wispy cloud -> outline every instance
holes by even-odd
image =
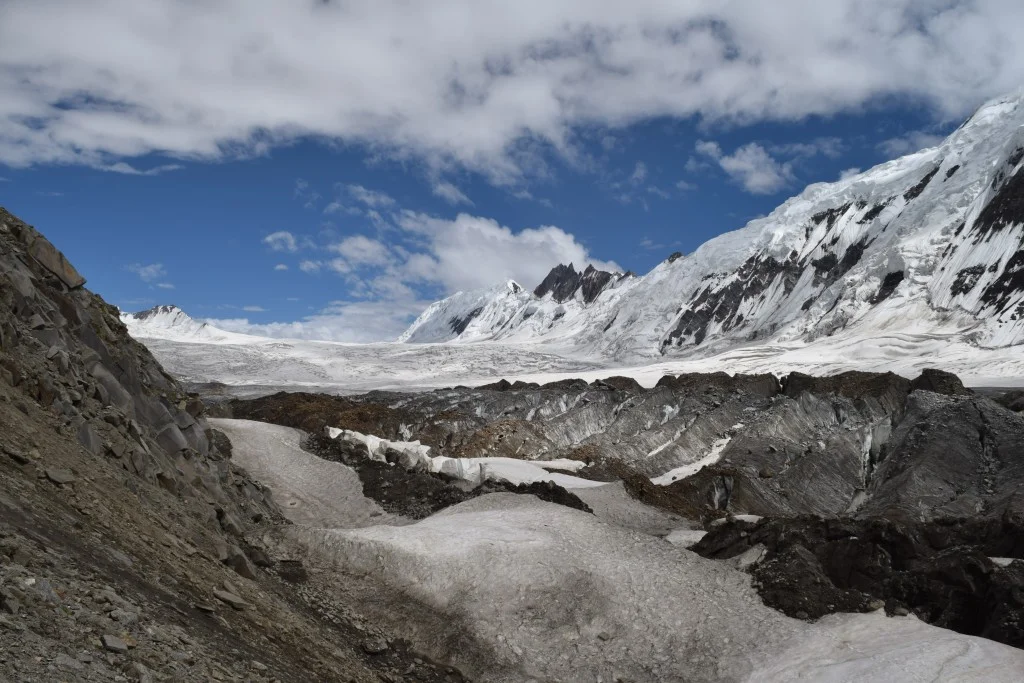
[[[351,184],[346,186],[349,195],[357,202],[371,208],[387,208],[395,205],[395,200],[386,193],[368,189],[361,185],[355,184]]]
[[[314,210],[322,197],[318,192],[313,189],[308,181],[299,177],[295,182],[293,192],[293,196],[304,205],[306,209]]]
[[[460,189],[450,182],[443,181],[439,181],[432,184],[432,193],[453,205],[464,204],[472,206],[474,203]]]
[[[121,161],[110,164],[100,164],[94,166],[99,170],[126,175],[147,176],[154,176],[169,172],[183,169],[184,167],[179,164],[165,164],[143,170]]]
[[[289,252],[293,253],[298,251],[298,243],[294,235],[288,231],[278,231],[265,236],[262,241],[272,250],[278,252]]]
[[[156,288],[170,290],[175,288],[173,284],[169,282],[156,282],[165,278],[169,275],[162,263],[147,264],[135,263],[125,266],[125,270],[134,273],[144,282]]]
[[[261,306],[255,305],[247,305],[242,307],[242,310],[246,312],[264,312],[267,310]]]
[[[274,266],[274,270],[277,271],[286,271],[290,270],[288,265],[279,263]]]
[[[138,263],[126,265],[126,270],[135,274],[144,282],[151,282],[155,280],[163,278],[167,276],[167,272],[162,263],[156,263],[145,265]]]
[[[910,132],[898,137],[891,138],[879,143],[878,147],[886,155],[894,158],[939,145],[945,137],[930,132],[918,130]]]

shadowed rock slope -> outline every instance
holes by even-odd
[[[115,309],[84,288],[84,279],[54,246],[34,229],[0,208],[0,648],[5,674],[18,681],[101,680],[376,681],[413,667],[422,680],[455,680],[458,675],[419,659],[340,606],[327,607],[280,578],[296,576],[296,564],[272,557],[261,541],[261,529],[285,523],[267,490],[232,463],[222,437],[205,424],[203,402],[186,395],[142,346],[129,337]],[[384,647],[364,647],[369,637]]]

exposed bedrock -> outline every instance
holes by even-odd
[[[460,387],[419,394],[374,393],[344,398],[303,394],[281,394],[250,401],[233,401],[228,407],[236,417],[276,422],[315,432],[329,425],[393,439],[419,439],[437,454],[455,457],[499,456],[530,460],[566,457],[591,463],[581,474],[601,479],[624,478],[636,496],[694,518],[713,518],[728,514],[884,516],[908,520],[975,515],[991,516],[1024,510],[1024,499],[1017,486],[1024,478],[1024,417],[964,388],[956,376],[930,369],[913,381],[893,374],[850,372],[824,378],[793,373],[779,380],[770,375],[691,374],[665,377],[649,390],[621,377],[598,381],[567,380],[546,385],[501,382],[475,389]]]
[[[757,558],[750,569],[764,602],[792,616],[811,620],[833,612],[871,611],[883,605],[889,614],[913,613],[924,621],[970,635],[980,636],[1024,648],[1024,525],[1009,515],[1001,519],[951,520],[905,523],[882,519],[869,520],[801,518],[766,520],[755,523],[736,521],[713,528],[692,550],[708,558],[723,559],[742,557]]]

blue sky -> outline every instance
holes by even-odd
[[[1021,86],[1024,55],[1007,27],[1023,9],[1007,2],[786,2],[767,12],[752,3],[687,3],[523,2],[513,17],[503,3],[443,0],[425,7],[388,1],[354,4],[219,0],[203,7],[168,0],[143,0],[128,11],[110,1],[10,0],[0,13],[0,138],[0,203],[47,234],[87,276],[91,288],[127,311],[170,302],[230,329],[272,335],[359,341],[393,338],[430,300],[512,278],[531,288],[560,260],[646,272],[673,251],[690,252],[703,242],[769,211],[804,187],[935,143],[984,99]],[[176,26],[180,40],[165,39],[165,26]]]

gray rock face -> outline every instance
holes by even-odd
[[[75,436],[85,451],[97,457],[113,457],[122,461],[125,469],[174,493],[203,503],[197,511],[214,502],[235,519],[235,532],[240,532],[242,521],[254,515],[273,518],[279,514],[273,502],[256,487],[245,489],[246,478],[233,471],[228,460],[208,443],[205,421],[188,412],[189,399],[175,381],[164,372],[145,347],[132,340],[119,318],[118,311],[82,287],[85,281],[46,237],[0,208],[0,366],[2,379],[62,418],[67,431]],[[58,484],[72,483],[76,477],[60,470],[47,470],[47,478]],[[192,411],[201,416],[201,408],[192,404]]]
[[[896,375],[851,372],[825,378],[794,373],[779,380],[771,375],[696,374],[664,377],[650,390],[618,377],[592,383],[572,379],[542,386],[502,381],[476,389],[459,388],[419,394],[377,394],[341,399],[283,394],[234,405],[235,416],[278,421],[291,414],[304,417],[302,427],[315,430],[317,413],[326,421],[359,415],[359,421],[332,425],[394,439],[419,439],[434,448],[434,454],[456,457],[502,456],[524,459],[572,458],[588,462],[597,476],[625,478],[633,495],[696,519],[739,513],[765,516],[850,515],[919,519],[946,516],[1024,514],[1024,496],[1016,491],[1024,480],[1024,417],[965,389],[956,376],[931,369],[912,381]],[[696,470],[682,470],[678,482],[664,481],[662,475],[696,463]]]

